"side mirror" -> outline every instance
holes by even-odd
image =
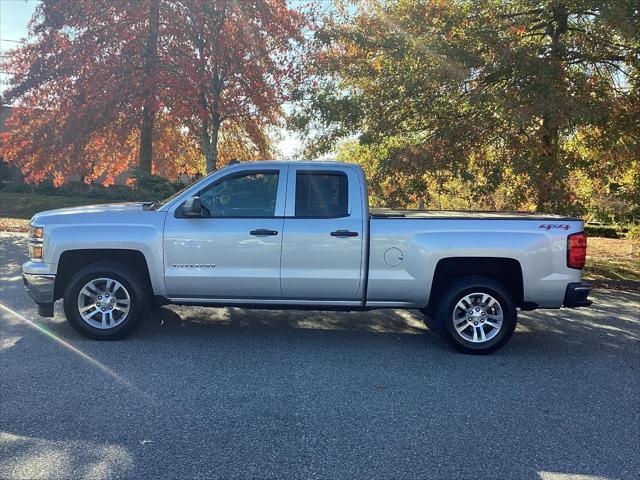
[[[202,205],[200,196],[192,196],[185,201],[181,208],[183,215],[187,217],[200,217],[201,213]]]

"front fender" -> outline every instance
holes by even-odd
[[[49,269],[55,274],[61,255],[65,252],[73,250],[94,249],[122,249],[139,251],[144,255],[148,268],[152,287],[155,295],[165,295],[166,291],[163,274],[162,239],[162,227],[153,225],[137,225],[113,223],[114,224],[50,225],[46,226],[44,244],[44,262],[50,265]]]

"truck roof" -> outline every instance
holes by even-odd
[[[256,160],[244,161],[232,164],[229,166],[239,166],[248,164],[258,166],[282,166],[283,163],[291,163],[297,165],[307,165],[312,166],[317,165],[340,166],[354,166],[361,167],[356,163],[350,163],[327,160],[306,160],[284,159],[277,159],[275,160]]]

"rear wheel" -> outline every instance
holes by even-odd
[[[73,328],[86,337],[99,340],[114,340],[124,338],[135,330],[141,322],[144,311],[148,303],[148,294],[145,283],[140,274],[126,265],[118,262],[96,262],[85,267],[75,273],[65,289],[64,302],[65,315]]]
[[[509,293],[503,285],[489,277],[473,276],[464,278],[452,285],[442,297],[437,310],[437,319],[441,331],[447,342],[457,350],[465,353],[478,354],[486,354],[494,352],[506,344],[511,337],[515,329],[517,321],[517,314],[514,301]]]

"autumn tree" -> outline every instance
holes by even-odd
[[[426,197],[432,205],[525,208],[565,211],[573,207],[569,188],[571,173],[596,161],[627,162],[616,170],[628,171],[638,150],[639,125],[629,112],[640,110],[638,90],[640,18],[637,2],[581,0],[518,1],[492,0],[445,2],[430,0],[365,0],[354,3],[357,8],[331,12],[309,46],[307,69],[317,80],[294,91],[299,103],[291,124],[312,138],[307,145],[308,154],[324,154],[346,138],[357,138],[339,150],[339,158],[364,162],[374,182],[374,198],[399,206],[416,204],[418,197]],[[595,157],[586,153],[599,149],[620,154]]]
[[[2,152],[5,159],[20,165],[30,181],[40,181],[52,175],[57,185],[73,174],[80,174],[87,180],[101,179],[108,183],[116,176],[134,166],[144,174],[166,172],[171,138],[189,147],[195,143],[205,158],[207,172],[216,168],[219,152],[225,157],[248,153],[269,155],[271,145],[267,129],[280,121],[285,82],[293,78],[292,61],[286,56],[289,43],[300,39],[304,16],[288,8],[285,0],[259,0],[248,2],[229,0],[42,0],[30,24],[28,41],[10,53],[5,69],[14,73],[2,101],[16,107],[7,123],[9,130],[2,136]]]
[[[189,117],[191,128],[198,133],[204,153],[207,173],[217,168],[221,132],[225,135],[227,147],[235,143],[267,156],[269,151],[268,127],[278,124],[282,114],[281,108],[287,83],[295,80],[295,68],[290,54],[292,43],[302,41],[301,32],[306,20],[302,14],[288,7],[286,0],[255,0],[248,2],[228,0],[183,0],[175,4],[175,20],[172,35],[182,40],[174,43],[171,58],[176,67],[188,80],[186,88],[176,88],[174,98],[176,110]]]
[[[80,173],[90,178],[105,176],[110,179],[134,163],[138,151],[140,167],[151,174],[153,120],[159,108],[156,85],[157,45],[159,22],[159,0],[97,2],[90,0],[44,0],[38,7],[29,27],[29,42],[10,53],[7,69],[15,73],[2,101],[14,104],[18,107],[7,123],[12,129],[5,136],[3,143],[5,158],[17,160],[28,170],[28,179],[39,180],[51,174],[59,184],[69,173]]]

